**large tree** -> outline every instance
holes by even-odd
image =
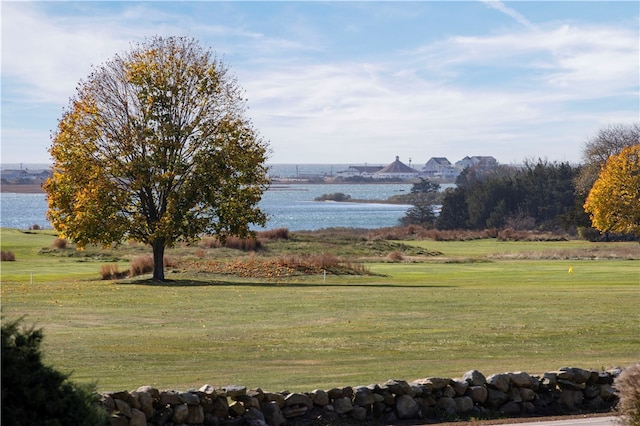
[[[640,238],[640,144],[624,148],[619,154],[610,156],[600,173],[587,198],[584,207],[591,217],[593,226],[601,232],[612,232],[626,234],[634,234]]]
[[[584,145],[582,154],[583,164],[578,175],[576,176],[575,181],[576,191],[586,197],[597,178],[602,167],[610,156],[617,154],[625,148],[640,143],[640,122],[627,124],[612,124],[600,129],[597,134],[587,140]]]
[[[219,235],[223,240],[226,235],[249,236],[251,224],[265,225],[266,215],[256,206],[268,184],[266,161],[268,148],[246,116],[245,94],[226,65],[192,39],[179,37],[153,37],[135,45],[131,49],[96,68],[78,87],[52,136],[53,177],[45,183],[49,206],[48,216],[56,230],[82,247],[90,243],[107,245],[129,239],[151,245],[154,258],[153,279],[164,280],[163,251],[178,241],[195,239],[204,233]]]

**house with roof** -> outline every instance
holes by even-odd
[[[396,156],[396,160],[373,174],[373,178],[378,179],[414,179],[419,177],[419,172],[403,163],[399,160],[399,156]]]
[[[488,169],[497,166],[498,164],[497,160],[491,156],[465,156],[464,158],[456,162],[455,165],[460,171],[466,168],[471,167],[479,167],[484,169]]]
[[[455,180],[459,173],[458,169],[452,165],[448,159],[444,157],[432,157],[427,162],[420,172],[420,177],[428,178],[446,180]]]
[[[373,174],[381,170],[384,166],[370,166],[367,165],[363,166],[350,166],[345,170],[336,172],[336,176],[340,178],[361,177],[372,177]]]

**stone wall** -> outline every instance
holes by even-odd
[[[382,384],[311,391],[306,393],[270,392],[238,386],[216,387],[204,384],[200,389],[183,392],[173,391],[160,391],[148,385],[133,391],[110,392],[101,394],[100,402],[111,415],[110,421],[112,426],[183,425],[229,426],[249,425],[254,426],[267,425],[271,426],[315,424],[395,424],[423,419],[430,422],[473,417],[484,418],[551,415],[610,411],[618,400],[612,384],[621,370],[596,371],[565,367],[537,376],[521,372],[494,374],[487,377],[475,369],[456,379],[430,377],[409,382],[402,380],[390,380]]]

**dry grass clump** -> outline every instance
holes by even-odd
[[[130,263],[129,276],[133,277],[153,272],[154,261],[152,255],[144,255],[133,258]],[[177,267],[178,263],[168,256],[164,256],[163,261],[164,267]]]
[[[617,409],[620,414],[623,424],[630,426],[640,426],[640,363],[637,363],[625,369],[624,369],[616,379],[614,385],[619,396],[619,401]]]
[[[241,238],[233,236],[230,236],[225,239],[224,243],[217,238],[213,237],[202,238],[200,245],[206,248],[226,248],[239,250],[247,252],[252,251],[256,251],[262,248],[262,244],[257,238]]]
[[[3,261],[14,261],[16,260],[15,255],[12,251],[7,251],[3,250],[1,251],[0,260]]]
[[[269,241],[280,240],[285,240],[289,239],[289,229],[283,227],[279,228],[257,232],[258,239],[263,240]]]
[[[68,246],[68,242],[66,239],[60,238],[56,238],[52,244],[53,248],[61,250],[66,249]]]
[[[503,241],[566,241],[566,237],[550,233],[543,233],[532,231],[523,231],[515,230],[510,228],[506,228],[506,229],[499,231],[497,236],[498,240]]]
[[[387,255],[387,259],[393,262],[401,262],[404,258],[401,252],[399,251],[392,251]]]
[[[119,271],[119,266],[115,263],[111,264],[107,264],[101,265],[100,273],[101,279],[105,280],[114,279],[119,279],[128,276],[129,271]]]

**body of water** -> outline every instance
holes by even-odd
[[[291,231],[306,230],[314,230],[333,227],[347,227],[372,229],[398,225],[399,219],[404,216],[410,206],[373,203],[355,203],[317,202],[312,200],[320,195],[340,192],[349,195],[354,199],[375,200],[384,200],[391,196],[410,191],[412,184],[294,184],[290,185],[274,185],[265,193],[259,207],[270,217],[265,229],[287,228]],[[26,194],[0,193],[0,226],[21,229],[27,229],[35,224],[46,229],[51,227],[46,218],[47,203],[45,194]]]

